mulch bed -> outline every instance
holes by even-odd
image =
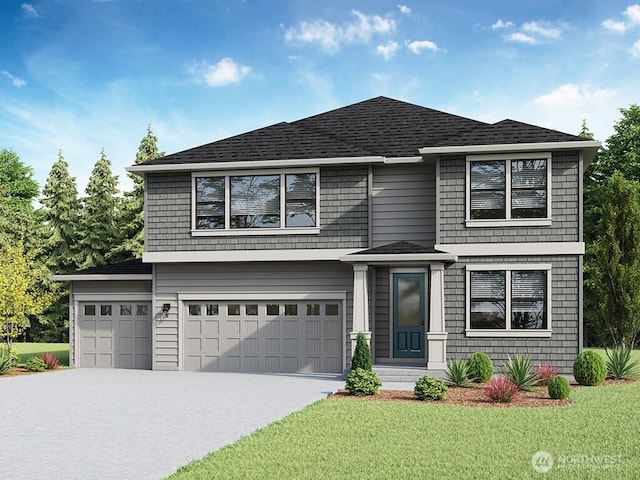
[[[550,398],[546,387],[542,387],[536,392],[521,392],[509,403],[496,403],[489,400],[484,396],[483,385],[474,385],[468,388],[449,388],[444,399],[439,401],[423,402],[414,396],[413,391],[403,390],[380,390],[377,394],[368,396],[358,397],[351,395],[347,390],[339,390],[328,398],[337,399],[377,401],[414,402],[437,404],[457,405],[490,408],[531,407],[557,407],[568,406],[573,403],[570,399],[564,400],[555,400]],[[603,386],[633,383],[633,381],[621,380],[605,380]],[[593,388],[585,387],[573,383],[570,388]]]
[[[12,367],[0,375],[0,379],[12,377],[17,376],[28,375],[32,375],[49,372],[55,371],[58,369],[50,370],[46,370],[43,372],[32,372],[22,367]]]

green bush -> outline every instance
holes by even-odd
[[[345,388],[353,395],[357,396],[372,395],[376,394],[382,383],[375,372],[369,371],[361,368],[357,368],[351,371],[348,375]]]
[[[444,398],[448,389],[445,383],[441,380],[426,375],[420,378],[416,383],[414,389],[414,393],[416,397],[423,401],[440,400]]]
[[[638,376],[637,366],[639,362],[631,360],[632,348],[617,347],[612,350],[606,349],[606,353],[607,357],[606,364],[607,371],[609,376],[614,379],[632,379]]]
[[[517,354],[513,358],[509,356],[507,360],[504,364],[504,372],[505,377],[518,387],[518,391],[533,391],[538,383],[538,374],[536,370],[534,370],[533,364],[530,358],[521,354]]]
[[[26,369],[32,372],[41,372],[45,371],[46,367],[46,365],[44,361],[39,357],[31,357],[26,363]]]
[[[4,373],[10,368],[12,367],[14,363],[11,355],[9,351],[5,348],[0,347],[0,376]]]
[[[579,354],[574,363],[573,368],[573,373],[576,380],[580,385],[591,386],[600,385],[604,380],[607,374],[607,370],[605,362],[595,351],[585,350]]]
[[[570,386],[568,381],[563,375],[557,375],[549,381],[548,387],[548,391],[549,395],[552,399],[558,399],[563,400],[568,398],[570,393]]]
[[[494,367],[490,358],[482,352],[476,352],[471,355],[467,361],[470,377],[477,383],[485,383],[491,378],[494,372]]]
[[[470,376],[469,367],[466,360],[462,359],[453,359],[448,362],[447,368],[444,372],[445,379],[451,386],[460,387],[469,387],[473,380]]]
[[[358,332],[356,339],[356,345],[352,360],[351,370],[354,370],[358,368],[369,371],[372,371],[372,365],[371,354],[369,345],[365,336],[362,332]]]

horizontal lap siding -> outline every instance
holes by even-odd
[[[156,304],[168,303],[172,305],[167,318],[156,325],[156,369],[177,369],[179,360],[178,293],[201,294],[205,299],[207,294],[225,294],[275,292],[285,294],[299,292],[347,292],[346,312],[347,324],[345,335],[347,343],[345,347],[350,349],[350,342],[347,335],[351,328],[353,288],[353,271],[351,266],[336,262],[298,262],[278,263],[257,262],[249,263],[156,264]]]
[[[368,167],[320,169],[320,234],[270,235],[206,236],[191,237],[191,173],[159,174],[146,174],[146,228],[145,251],[151,252],[174,251],[207,251],[260,249],[359,248],[367,248],[369,227],[368,220]]]
[[[407,241],[424,245],[433,245],[435,241],[435,164],[424,165],[379,167],[374,168],[373,173],[372,230],[374,247],[399,241]]]
[[[579,264],[577,256],[530,257],[465,258],[445,269],[445,328],[448,333],[447,346],[447,358],[466,358],[475,351],[481,351],[490,355],[498,372],[508,355],[523,354],[530,356],[535,364],[542,362],[551,364],[565,374],[571,373],[573,362],[578,352],[578,322],[579,314],[578,291],[578,274]],[[476,337],[470,338],[465,335],[466,322],[465,313],[465,265],[483,263],[511,264],[518,263],[551,263],[552,267],[552,338],[502,338],[498,337],[480,338]]]
[[[374,351],[375,358],[391,358],[390,337],[390,331],[391,325],[390,318],[390,301],[389,268],[379,267],[375,269],[375,275],[374,288],[376,289],[374,306],[375,312],[374,339],[373,337]]]
[[[473,227],[467,228],[465,224],[465,208],[466,189],[465,180],[466,156],[444,157],[440,159],[440,184],[439,215],[440,233],[438,243],[448,244],[473,243],[547,242],[580,242],[579,227],[579,156],[575,151],[566,153],[552,153],[552,225],[545,227],[495,227],[489,228]]]

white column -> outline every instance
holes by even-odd
[[[353,311],[353,320],[352,331],[350,332],[351,346],[351,356],[355,349],[356,337],[359,332],[363,332],[370,345],[371,335],[369,327],[368,275],[368,265],[364,264],[353,264],[354,276]]]
[[[446,368],[446,347],[447,333],[445,329],[444,285],[444,263],[434,263],[430,265],[430,285],[431,289],[430,302],[429,331],[426,333],[428,357],[427,362],[427,369],[442,370]]]

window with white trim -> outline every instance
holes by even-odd
[[[222,175],[193,175],[194,208],[193,219],[193,231],[216,233],[228,231],[239,233],[244,230],[254,233],[262,232],[287,231],[317,229],[318,224],[319,176],[317,170],[312,171],[308,170],[276,173],[269,172],[253,174],[245,174],[241,172]]]
[[[550,225],[550,185],[551,181],[550,166],[551,157],[549,153],[527,154],[473,155],[467,157],[467,226],[498,226],[502,223],[518,223],[524,225]]]
[[[522,265],[467,265],[467,336],[549,336],[551,332],[550,300],[551,296],[551,266],[547,264],[526,264]]]

